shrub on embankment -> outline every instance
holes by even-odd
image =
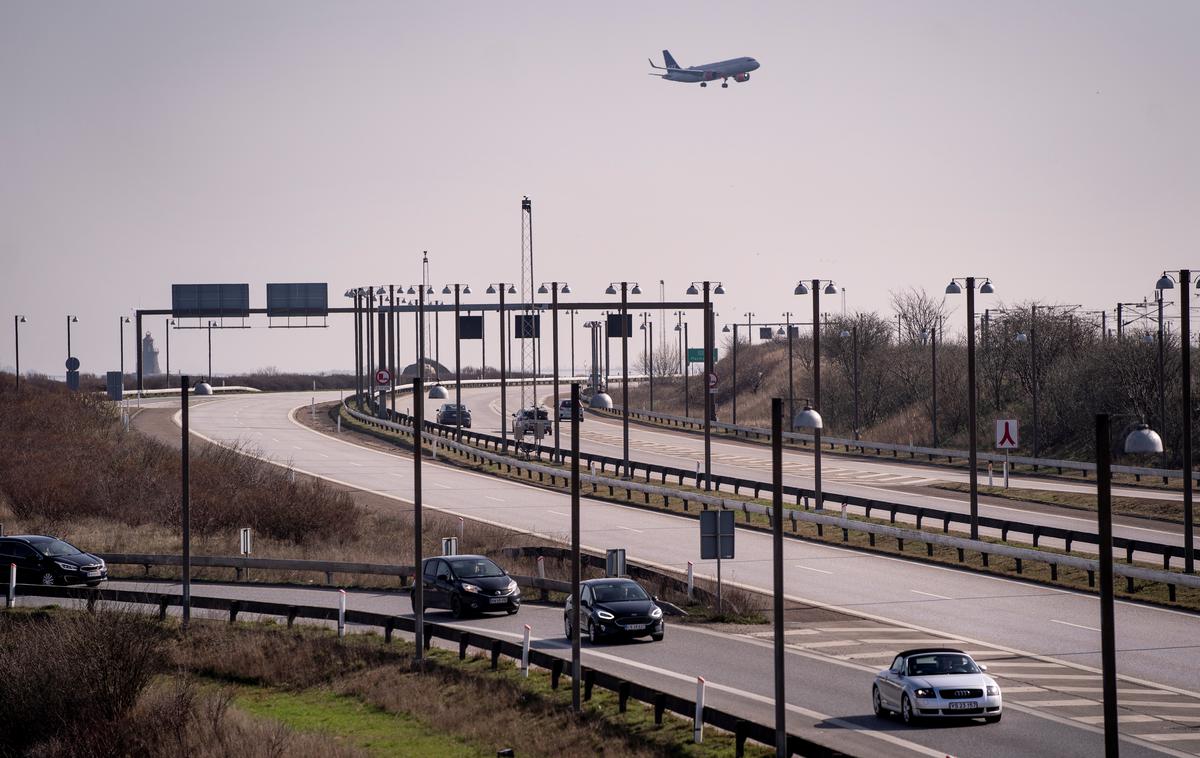
[[[131,526],[179,524],[181,505],[181,462],[178,450],[123,427],[112,405],[88,393],[71,393],[52,382],[23,382],[19,393],[7,382],[0,389],[0,498],[19,520],[54,532],[79,519],[100,518]],[[305,543],[319,534],[323,540],[347,537],[356,533],[362,510],[347,496],[317,481],[291,480],[282,469],[226,448],[194,442],[190,467],[192,528],[200,535],[249,526],[258,534],[295,543]]]

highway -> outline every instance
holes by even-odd
[[[1030,661],[998,675],[1012,696],[1006,705],[1056,729],[1055,745],[1095,744],[1099,699],[1098,601],[1091,595],[795,540],[785,541],[785,594],[791,602],[824,607],[856,617],[848,626],[881,624],[904,630],[871,637],[820,625],[796,632],[795,650],[838,667],[840,674],[821,677],[821,702],[842,703],[837,709],[811,708],[835,716],[869,718],[865,690],[845,663],[872,669],[885,664],[896,648],[935,640],[954,641],[968,649]],[[1117,605],[1118,667],[1130,697],[1122,699],[1125,735],[1142,734],[1137,744],[1178,755],[1200,750],[1200,708],[1196,656],[1200,648],[1200,616],[1131,603]],[[362,447],[349,432],[337,438],[307,428],[290,417],[292,410],[307,406],[311,393],[230,397],[196,402],[192,415],[193,431],[224,444],[249,441],[266,458],[301,471],[396,499],[399,512],[412,495],[411,458]],[[445,512],[560,539],[568,532],[569,502],[562,494],[432,463],[424,468],[424,503]],[[714,566],[698,560],[697,522],[682,517],[584,499],[582,506],[582,541],[589,548],[626,547],[631,560],[682,571],[690,559],[700,575],[714,576]],[[770,538],[765,534],[738,530],[738,558],[723,563],[725,580],[756,589],[770,588]],[[987,740],[987,753],[1024,754],[1019,735],[1006,736],[1013,720],[1007,718]],[[691,678],[702,661],[727,656],[722,652],[691,657],[691,665],[671,664],[672,672]],[[337,398],[335,393],[316,394],[318,403]],[[762,666],[769,666],[769,648],[762,647]],[[957,734],[959,730],[935,729],[933,735]],[[886,722],[874,727],[893,731],[896,726]],[[747,657],[736,659],[741,667],[752,665]],[[952,754],[984,754],[967,748]]]
[[[823,488],[827,495],[844,494],[969,513],[967,494],[926,489],[934,482],[967,482],[967,472],[956,468],[827,454],[822,459]],[[630,458],[692,470],[703,461],[703,438],[697,434],[630,423]],[[1095,533],[1095,517],[1077,510],[994,499],[980,498],[980,515]],[[713,473],[770,480],[770,448],[765,445],[733,441],[714,435],[712,442]],[[588,413],[581,430],[581,450],[619,458],[623,455],[620,420]],[[463,390],[463,401],[471,410],[474,431],[500,434],[500,400],[498,387]],[[1141,519],[1117,517],[1113,535],[1182,546],[1182,526]],[[784,450],[785,484],[811,488],[813,484],[813,454],[794,450]],[[1095,494],[1094,485],[1033,477],[1011,477],[1012,487]],[[1124,487],[1113,490],[1116,495],[1180,500],[1180,493]],[[521,397],[518,389],[508,389],[508,411],[519,407]],[[412,400],[401,395],[397,408],[410,406]],[[1044,539],[1047,546],[1062,547],[1061,540]],[[1141,558],[1160,563],[1161,558],[1138,554]],[[1076,550],[1088,550],[1087,545],[1075,544]]]

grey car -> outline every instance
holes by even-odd
[[[979,665],[963,651],[947,648],[919,648],[901,652],[895,658],[890,668],[877,674],[872,689],[872,702],[875,715],[882,717],[897,712],[907,725],[923,719],[968,718],[982,718],[988,723],[1000,722],[1002,713],[1002,701],[1000,689],[994,679],[986,674],[986,666]]]

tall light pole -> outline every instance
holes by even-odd
[[[499,294],[499,315],[500,327],[499,332],[501,404],[501,431],[502,443],[506,452],[508,443],[507,386],[506,342],[507,316],[505,308],[505,294],[516,294],[515,284],[500,282],[489,285],[485,294]]]
[[[168,318],[165,324],[165,345],[166,367],[166,378],[165,387],[169,389],[170,383],[170,337],[171,327],[177,324],[174,319]]]
[[[210,320],[207,324],[208,359],[208,372],[205,379],[211,384],[213,380],[212,377],[212,328],[217,325],[215,321]]]
[[[129,316],[119,316],[119,338],[120,360],[120,370],[122,387],[124,387],[125,378],[124,349],[124,326],[130,322]]]
[[[1116,657],[1113,570],[1111,492],[1111,460],[1110,415],[1098,413],[1095,418],[1097,481],[1098,552],[1100,572],[1100,594],[1102,661],[1103,719],[1104,729],[1105,755],[1109,758],[1117,758],[1119,742],[1118,699],[1115,656]],[[1145,424],[1139,424],[1125,438],[1123,447],[1126,453],[1146,455],[1160,453],[1163,449],[1161,438]]]
[[[412,387],[413,454],[414,520],[413,540],[414,566],[413,584],[411,594],[412,607],[414,615],[414,635],[415,649],[413,665],[418,669],[424,666],[424,644],[423,561],[422,478],[424,403],[424,392],[423,375],[413,378]],[[423,299],[425,286],[420,286]]]
[[[1032,412],[1033,418],[1033,458],[1040,458],[1040,433],[1038,357],[1036,337],[1036,329],[1038,310],[1038,304],[1030,304],[1030,325],[1028,333],[1018,333],[1015,340],[1022,343],[1028,343],[1030,350],[1031,372]]]
[[[571,365],[571,374],[573,380],[576,376],[575,343],[576,334],[575,317],[579,311],[571,308],[568,312],[570,317],[570,343]]]
[[[620,286],[621,303],[619,315],[622,357],[622,415],[623,459],[624,475],[627,479],[632,476],[629,459],[629,424],[628,365],[628,340],[631,335],[631,319],[628,313],[628,298],[630,294],[639,295],[643,292],[637,282],[632,283],[632,290],[629,282],[621,281]],[[606,294],[613,295],[617,293],[616,287],[617,283],[612,281],[606,290]]]
[[[839,292],[836,285],[832,280],[811,279],[811,288],[813,311],[813,383],[813,395],[810,401],[812,409],[819,412],[821,403],[820,398],[820,334],[821,330],[820,307],[820,295],[824,284],[824,294],[835,295]],[[814,490],[815,508],[819,510],[823,509],[823,494],[821,476],[821,428],[813,427],[814,447]],[[795,295],[809,295],[810,287],[802,279],[793,290]]]
[[[558,299],[559,293],[570,294],[569,284],[555,281],[549,283],[549,288],[545,282],[539,287],[538,294],[551,294],[552,322],[553,406],[550,410],[553,418],[555,458],[561,461],[561,435],[560,430],[561,420],[558,413],[560,382],[559,357],[559,341],[558,324],[559,308]],[[580,409],[573,407],[572,414],[581,413]]]
[[[977,406],[975,339],[975,293],[976,277],[972,276],[962,280],[963,286],[959,285],[959,280],[953,278],[945,290],[946,294],[962,294],[964,285],[966,289],[967,317],[966,322],[967,331],[968,393],[969,472],[970,528],[970,539],[978,539],[978,527]],[[979,289],[980,294],[994,294],[994,288],[989,279],[985,278]]]
[[[697,283],[701,285],[703,301],[704,386],[704,445],[705,491],[711,491],[711,424],[715,416],[714,399],[716,391],[715,374],[713,370],[714,324],[711,296],[716,295],[724,295],[725,291],[721,282],[712,282],[705,280],[701,282],[692,282],[687,290],[688,295],[698,295]]]
[[[470,286],[459,283],[453,283],[452,288],[454,299],[454,313],[455,321],[454,326],[455,348],[455,402],[457,407],[455,416],[456,420],[456,440],[461,442],[462,419],[461,386],[462,381],[461,370],[461,357],[460,300],[461,294],[471,294]],[[451,290],[451,284],[443,287],[443,294],[449,294]]]
[[[644,343],[643,358],[646,365],[649,382],[649,410],[653,413],[654,407],[654,376],[653,341],[653,319],[649,318],[654,314],[647,312],[642,312],[643,322],[640,327],[644,334]]]
[[[784,312],[782,315],[785,319],[788,359],[788,413],[789,425],[795,416],[794,404],[793,349],[793,328],[791,323],[791,319],[794,314],[791,312]]]
[[[785,681],[784,610],[783,530],[782,410],[783,398],[772,398],[772,469],[773,477],[771,517],[772,525],[773,585],[773,620],[774,694],[776,741],[776,757],[787,758],[786,707]]]
[[[732,348],[731,352],[732,368],[732,385],[733,389],[732,396],[732,424],[737,425],[737,372],[738,362],[737,360],[739,339],[738,334],[739,323],[735,322],[731,324],[726,324],[722,329],[722,333],[732,333]]]
[[[932,404],[931,421],[932,445],[935,449],[938,445],[937,396],[938,377],[937,368],[937,327],[928,328],[921,331],[922,342],[928,341],[931,347],[931,392]]]
[[[685,355],[684,372],[684,417],[690,417],[690,389],[689,385],[690,375],[690,360],[686,360],[686,355]],[[688,335],[688,322],[684,321],[682,324],[682,343],[685,354],[689,348]]]
[[[1182,269],[1177,272],[1180,289],[1180,319],[1182,394],[1181,412],[1182,420],[1182,460],[1184,503],[1184,569],[1186,573],[1194,573],[1193,471],[1192,466],[1192,404],[1190,343],[1191,269]],[[1159,290],[1174,289],[1175,283],[1165,270],[1155,287]]]
[[[27,323],[26,317],[18,314],[14,316],[14,330],[15,370],[15,389],[19,391],[20,383],[19,343],[19,332],[20,324]]]
[[[66,315],[66,322],[67,346],[67,356],[68,358],[72,357],[71,330],[71,325],[74,323],[79,323],[77,317],[73,315]]]

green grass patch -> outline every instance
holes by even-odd
[[[1097,499],[1095,494],[1031,489],[1016,489],[992,486],[979,486],[979,494],[1014,501],[1042,504],[1091,511],[1097,510]],[[1153,518],[1182,523],[1182,504],[1171,501],[1123,496],[1112,496],[1112,502],[1114,514]],[[954,492],[969,492],[969,485],[965,483],[935,483],[931,487]]]

